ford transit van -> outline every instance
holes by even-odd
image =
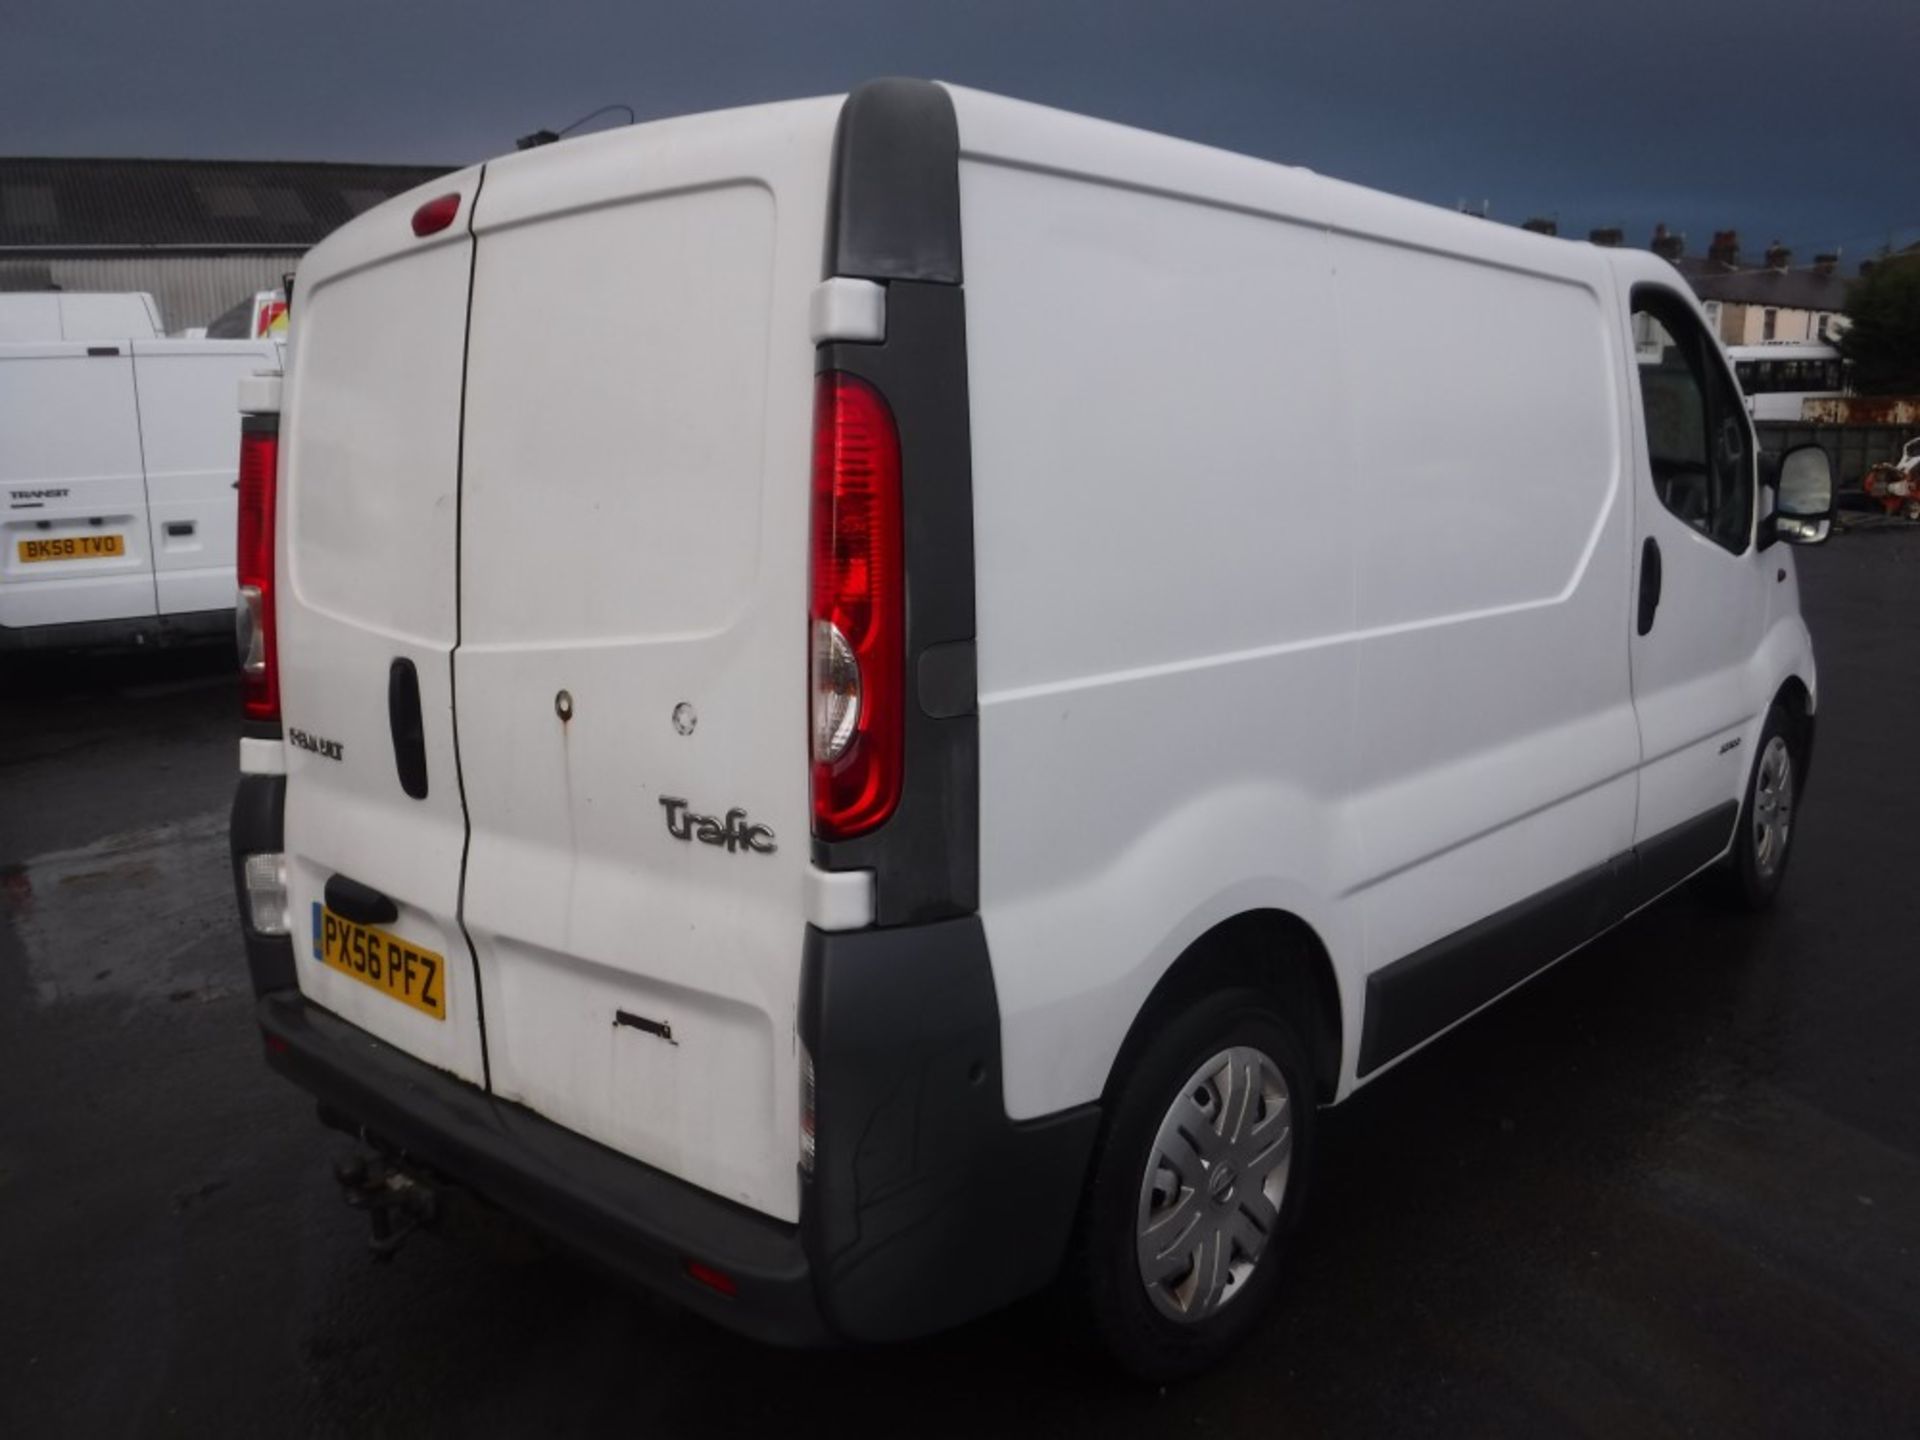
[[[1274,1293],[1310,1178],[1316,1115],[1675,886],[1707,874],[1740,904],[1765,906],[1785,877],[1819,701],[1790,547],[1826,537],[1832,482],[1818,451],[1763,468],[1740,393],[1682,278],[1658,257],[1541,238],[1264,162],[946,85],[880,80],[848,95],[647,124],[489,161],[362,215],[303,262],[287,374],[245,392],[240,532],[247,717],[232,853],[267,1060],[370,1148],[344,1175],[390,1242],[466,1188],[726,1326],[780,1343],[871,1342],[930,1333],[1064,1280],[1123,1363],[1152,1377],[1196,1370],[1245,1333]]]
[[[236,469],[232,399],[237,382],[251,373],[279,368],[279,349],[273,340],[221,342],[161,338],[152,324],[139,328],[153,304],[146,295],[29,294],[1,297],[0,314],[0,650],[137,643],[226,637],[233,625]]]

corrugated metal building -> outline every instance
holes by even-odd
[[[279,162],[0,157],[0,290],[149,291],[156,297],[169,332],[202,325],[256,291],[274,287],[305,251],[336,227],[369,207],[447,172],[450,167]]]

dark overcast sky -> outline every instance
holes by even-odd
[[[1777,237],[1802,253],[1843,245],[1850,259],[1920,235],[1920,0],[1326,0],[1323,4],[1087,3],[810,3],[806,0],[685,0],[669,5],[598,0],[454,4],[436,0],[233,0],[5,0],[0,7],[0,153],[347,159],[464,163],[510,148],[513,135],[619,100],[649,117],[834,91],[882,73],[944,78],[1292,163],[1444,205],[1489,201],[1497,219],[1555,214],[1565,234],[1621,223],[1637,245],[1663,219],[1703,249],[1710,229],[1737,226],[1749,254]]]

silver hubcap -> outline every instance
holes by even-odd
[[[1156,1308],[1178,1322],[1200,1322],[1243,1290],[1277,1224],[1286,1189],[1293,1141],[1288,1088],[1275,1062],[1255,1048],[1242,1046],[1220,1052],[1194,1072],[1164,1117],[1150,1152],[1139,1200],[1136,1242],[1140,1275]]]
[[[1761,877],[1770,879],[1783,862],[1789,841],[1794,799],[1791,751],[1783,737],[1776,735],[1770,739],[1761,756],[1756,781],[1753,811],[1753,843],[1756,870]]]

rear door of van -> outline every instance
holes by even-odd
[[[230,609],[234,602],[236,449],[233,422],[233,398],[239,381],[251,374],[279,369],[275,347],[270,341],[238,342],[137,339],[131,345],[148,503],[149,533],[158,613],[172,615]]]
[[[451,657],[458,635],[457,559],[462,378],[472,245],[468,224],[481,173],[474,168],[369,212],[310,252],[301,269],[299,308],[283,393],[275,595],[281,713],[286,741],[285,837],[290,913],[301,990],[319,1005],[417,1057],[474,1083],[485,1083],[480,995],[457,919],[465,825],[456,759]],[[444,228],[416,235],[414,212],[435,195],[455,195],[456,215]],[[397,963],[405,984],[388,984]]]
[[[486,1032],[494,1091],[587,1136],[763,1212],[798,1216],[799,1068],[795,1038],[810,822],[806,652],[808,483],[814,357],[807,302],[818,281],[836,100],[665,121],[490,163],[478,207],[461,509],[461,641],[456,663],[461,759],[472,830],[464,915],[486,996]]]
[[[89,344],[64,342],[0,344],[0,561],[0,626],[15,628],[151,617],[156,610],[130,344],[124,341]]]

